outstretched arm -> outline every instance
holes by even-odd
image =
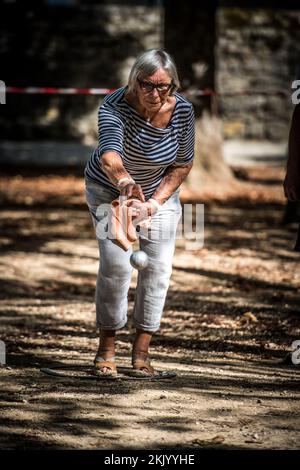
[[[117,152],[113,151],[108,151],[103,153],[100,159],[100,165],[103,171],[114,185],[120,190],[120,194],[129,197],[134,196],[138,197],[141,201],[145,202],[145,198],[141,186],[135,182],[127,171],[124,167],[121,156]]]
[[[138,221],[142,221],[146,217],[154,215],[159,208],[159,205],[163,204],[174,192],[181,184],[187,176],[191,169],[194,162],[187,163],[189,164],[179,166],[177,165],[170,165],[167,170],[166,173],[161,182],[153,194],[150,199],[142,204],[142,206],[140,202],[135,203],[134,201],[131,206],[141,212]]]
[[[187,176],[193,166],[193,162],[191,162],[186,165],[182,166],[171,165],[168,169],[166,173],[160,184],[155,191],[151,197],[156,200],[159,204],[163,204],[181,184]]]
[[[103,171],[114,185],[117,186],[119,180],[125,178],[125,177],[130,178],[129,174],[124,167],[122,160],[120,156],[117,152],[113,151],[108,151],[103,153],[100,159],[100,166]]]

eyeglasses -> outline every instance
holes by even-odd
[[[166,84],[164,83],[160,83],[156,85],[150,82],[139,80],[138,81],[138,82],[141,88],[145,93],[149,93],[153,91],[155,89],[160,93],[165,93],[169,91],[173,85],[173,83]]]

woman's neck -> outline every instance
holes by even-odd
[[[124,97],[125,99],[147,122],[150,122],[155,119],[155,118],[165,104],[167,100],[161,104],[161,106],[156,111],[152,112],[150,111],[139,102],[139,100],[134,97],[130,92],[126,91]]]

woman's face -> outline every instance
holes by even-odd
[[[143,80],[139,80],[137,86],[137,93],[138,99],[140,103],[147,111],[152,112],[158,111],[167,99],[169,95],[170,90],[172,83],[172,81],[168,73],[162,69],[158,69],[153,75],[146,77]],[[152,88],[154,84],[159,88]]]

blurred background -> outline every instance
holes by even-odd
[[[0,339],[6,343],[8,368],[0,368],[3,384],[1,398],[3,428],[0,432],[0,445],[6,448],[148,448],[204,446],[206,441],[225,448],[299,448],[299,372],[282,362],[293,341],[300,338],[299,314],[300,296],[299,254],[294,249],[299,219],[299,204],[286,202],[283,192],[288,137],[292,111],[291,84],[297,77],[300,60],[300,3],[296,1],[238,0],[181,1],[175,0],[42,0],[38,1],[0,0],[0,79],[6,83],[6,103],[0,106]],[[152,357],[159,368],[175,369],[180,375],[172,382],[154,384],[122,383],[113,386],[88,382],[53,382],[38,371],[43,365],[92,363],[97,343],[94,296],[99,257],[98,246],[85,201],[83,169],[97,141],[97,112],[106,91],[125,85],[130,69],[137,55],[150,48],[164,48],[173,55],[181,77],[181,92],[194,104],[196,115],[196,152],[194,166],[180,192],[182,203],[204,204],[205,230],[203,247],[192,246],[189,240],[177,239],[172,275],[160,331],[153,338]],[[130,322],[117,336],[118,360],[130,363],[130,345],[135,331]],[[129,293],[129,321],[133,310],[136,276],[135,270]],[[91,95],[91,89],[103,89]]]
[[[230,164],[238,165],[247,161],[281,163],[285,156],[287,138],[292,107],[291,100],[291,83],[295,77],[300,58],[300,5],[292,1],[276,2],[272,9],[268,1],[244,1],[242,9],[238,1],[216,1],[138,0],[103,1],[79,0],[45,0],[35,1],[1,0],[1,78],[7,87],[116,88],[124,85],[136,56],[144,50],[152,48],[164,48],[172,54],[178,66],[183,93],[194,103],[197,117],[197,161],[200,170],[214,171],[217,178],[229,176],[224,165],[216,167],[214,158],[221,153]],[[0,140],[1,163],[10,164],[84,164],[97,140],[97,109],[103,96],[83,94],[43,94],[7,93],[6,105],[1,107],[0,126]]]

